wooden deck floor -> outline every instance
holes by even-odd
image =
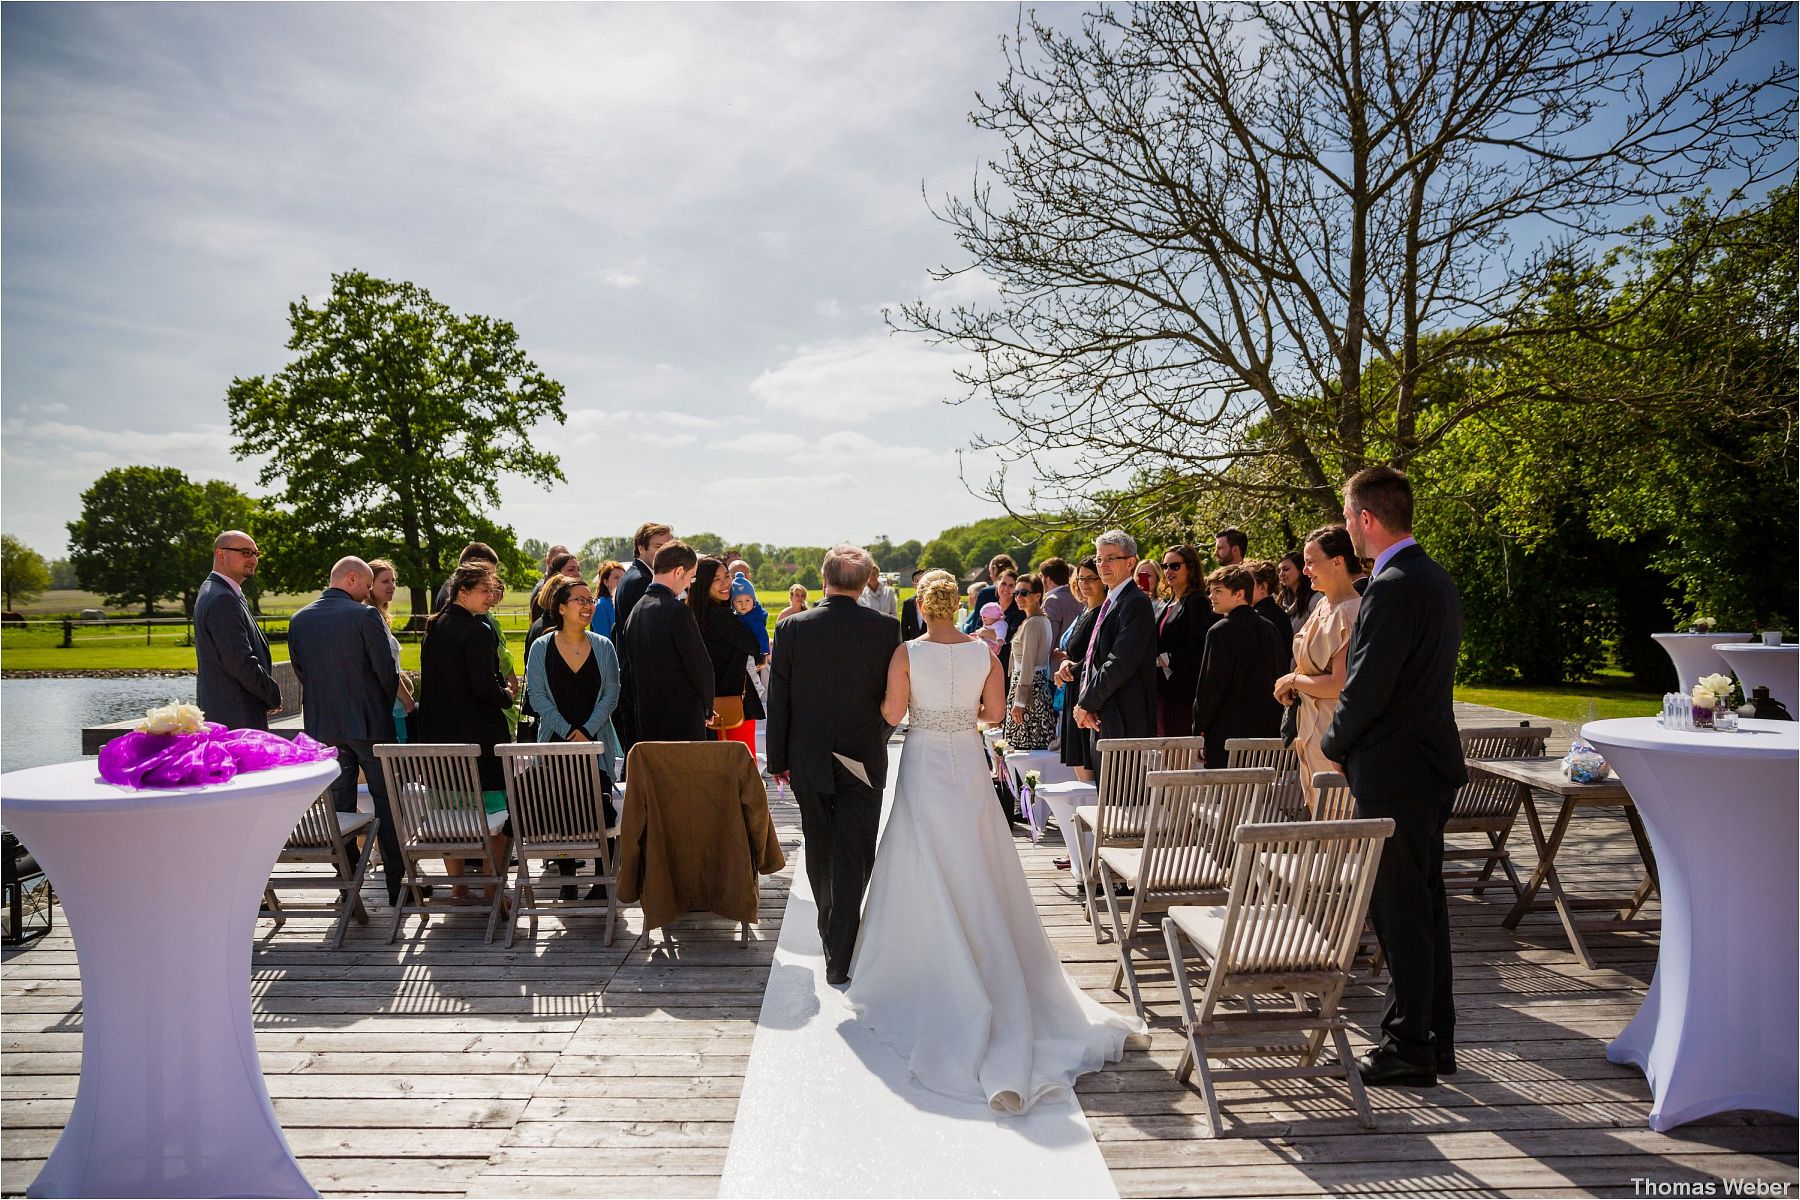
[[[326,1195],[710,1196],[715,1194],[786,895],[786,875],[765,880],[761,925],[746,945],[728,923],[697,918],[645,940],[634,918],[609,950],[589,925],[544,922],[536,942],[483,946],[479,920],[443,921],[389,948],[380,913],[339,951],[322,948],[323,922],[295,917],[280,933],[263,923],[253,965],[257,1039],[274,1105],[307,1177]],[[1461,1193],[1631,1196],[1673,1193],[1633,1185],[1684,1183],[1754,1179],[1796,1190],[1796,1123],[1766,1114],[1726,1114],[1660,1136],[1647,1130],[1648,1091],[1639,1073],[1606,1062],[1603,1047],[1637,1009],[1655,961],[1654,935],[1619,933],[1591,938],[1600,969],[1585,971],[1566,947],[1552,913],[1530,916],[1515,934],[1499,927],[1504,903],[1453,895],[1461,1072],[1433,1092],[1374,1091],[1380,1130],[1362,1132],[1341,1089],[1304,1083],[1224,1086],[1225,1138],[1198,1140],[1199,1099],[1172,1076],[1179,1049],[1173,987],[1150,978],[1151,1046],[1081,1084],[1080,1099],[1122,1196],[1166,1196]],[[53,1145],[75,1094],[81,1047],[80,987],[72,941],[63,929],[35,947],[8,955],[0,975],[4,1059],[0,1059],[0,1190],[22,1194]],[[1020,847],[1045,925],[1077,981],[1109,1004],[1110,947],[1096,946],[1054,860],[1060,846]],[[1605,813],[1584,821],[1562,860],[1570,890],[1629,883],[1636,865],[1624,821]],[[1358,987],[1347,1002],[1357,1026],[1369,1031],[1380,1008],[1376,989]],[[774,806],[785,845],[798,843],[797,811]],[[1488,724],[1507,715],[1469,709],[1463,719]],[[1532,860],[1521,822],[1518,859]]]

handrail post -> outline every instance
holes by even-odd
[[[72,648],[73,621],[65,617],[62,622],[63,638],[60,648]]]

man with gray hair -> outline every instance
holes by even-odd
[[[1096,538],[1096,566],[1108,594],[1098,614],[1081,675],[1081,687],[1073,717],[1076,726],[1095,739],[1154,737],[1156,733],[1157,704],[1157,618],[1150,597],[1135,585],[1133,577],[1138,561],[1136,540],[1122,530],[1111,529]],[[1101,761],[1096,752],[1089,761]]]
[[[874,860],[887,768],[886,744],[891,731],[881,715],[890,664],[900,641],[899,621],[858,603],[876,564],[862,548],[840,544],[827,553],[821,569],[826,595],[818,606],[783,618],[777,626],[767,701],[767,768],[774,779],[792,787],[801,810],[807,874],[815,898],[829,984],[845,985],[859,930],[863,902]]]
[[[289,623],[289,656],[303,688],[304,732],[337,750],[340,774],[331,787],[336,812],[356,812],[358,772],[365,776],[374,806],[390,904],[398,904],[403,874],[401,851],[380,765],[373,753],[374,744],[394,742],[393,704],[398,688],[398,673],[380,611],[364,603],[374,580],[373,571],[363,559],[348,555],[333,565],[328,586],[319,597],[295,613]]]

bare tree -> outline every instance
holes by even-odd
[[[1333,510],[1342,475],[1378,460],[1405,467],[1473,414],[1518,400],[1500,384],[1444,399],[1422,386],[1444,364],[1496,363],[1540,340],[1576,332],[1604,340],[1630,320],[1629,311],[1545,302],[1570,276],[1605,268],[1604,256],[1649,233],[1645,219],[1705,193],[1705,211],[1722,219],[1794,165],[1794,72],[1788,63],[1742,78],[1745,49],[1788,19],[1787,5],[1668,5],[1635,12],[1600,4],[1345,3],[1217,5],[1151,3],[1098,9],[1070,36],[1029,17],[1005,46],[1009,69],[994,100],[978,97],[972,121],[1008,143],[967,195],[939,209],[968,258],[935,278],[978,270],[1000,285],[992,305],[903,305],[892,324],[974,352],[964,396],[994,404],[1008,432],[979,442],[1046,481],[1034,509],[1089,508],[1104,490],[1108,517],[1139,516],[1218,491]],[[1660,397],[1592,396],[1566,380],[1563,399],[1623,402]],[[1004,471],[983,490],[1005,502]],[[1118,490],[1120,464],[1135,468],[1134,484]]]

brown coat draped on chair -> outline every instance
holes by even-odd
[[[742,922],[756,922],[759,897],[758,875],[779,872],[785,864],[756,763],[740,742],[638,743],[630,752],[620,838],[619,897],[623,903],[639,902],[644,912],[646,932],[671,924],[690,911],[704,911]]]

